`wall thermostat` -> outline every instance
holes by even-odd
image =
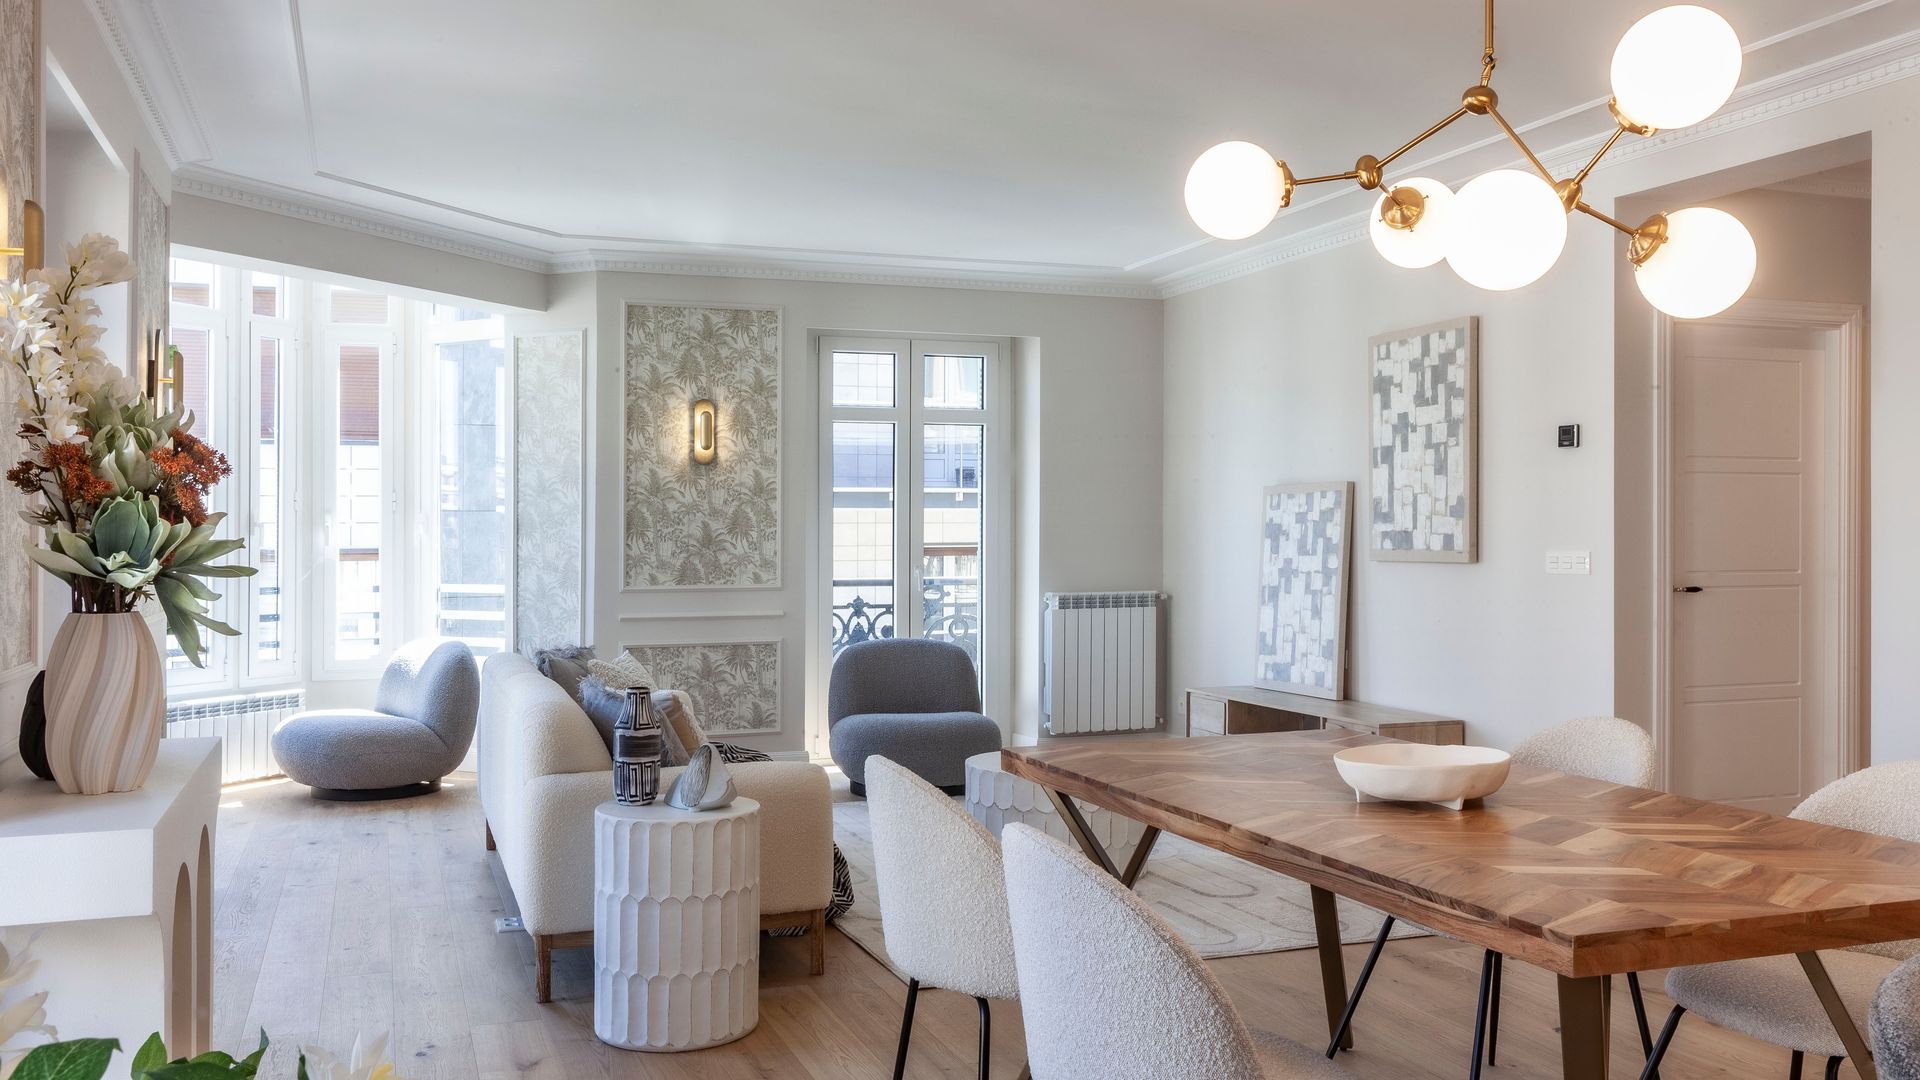
[[[1557,427],[1557,447],[1562,448],[1576,448],[1580,446],[1580,424],[1564,424]]]

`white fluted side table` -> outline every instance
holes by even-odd
[[[757,1024],[759,943],[759,805],[741,797],[722,809],[697,813],[677,810],[660,803],[644,807],[605,802],[596,809],[594,1033],[603,1041],[626,1049],[661,1052],[691,1051],[728,1042],[748,1034]]]
[[[1068,828],[1038,785],[1003,771],[999,751],[973,755],[965,760],[965,804],[974,818],[997,838],[1007,822],[1021,822],[1071,844]],[[1114,857],[1124,859],[1136,846],[1147,829],[1145,823],[1081,803],[1077,803],[1095,840]]]

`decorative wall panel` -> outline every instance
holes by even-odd
[[[155,332],[160,331],[163,342],[169,318],[170,227],[169,206],[159,190],[151,181],[137,159],[132,178],[133,194],[133,233],[128,246],[137,271],[132,286],[132,320],[133,347],[129,354],[139,366],[146,364]],[[144,384],[147,374],[143,366],[131,373]]]
[[[513,467],[514,587],[514,648],[529,655],[541,648],[584,643],[584,527],[584,331],[567,331],[515,337],[513,358],[514,458]]]
[[[711,736],[722,739],[734,735],[774,733],[780,731],[780,643],[776,641],[755,642],[640,645],[625,646],[652,671],[658,688],[682,690],[690,694],[697,722]]]
[[[1344,685],[1353,493],[1352,482],[1270,486],[1264,493],[1263,508],[1256,681],[1261,687],[1340,700],[1344,697]]]
[[[1477,319],[1469,318],[1376,337],[1369,344],[1370,428],[1370,498],[1368,525],[1372,557],[1378,560],[1468,562],[1476,561]]]
[[[626,306],[624,335],[623,560],[625,587],[632,589],[684,587],[768,587],[780,584],[780,361],[781,315],[778,309],[632,304]],[[717,404],[718,457],[712,464],[694,464],[690,455],[692,403],[706,397]]]
[[[0,211],[5,217],[5,246],[20,246],[22,239],[23,201],[35,196],[37,179],[40,74],[37,0],[0,0],[0,91]],[[30,529],[18,514],[27,507],[26,497],[9,485],[0,485],[0,629],[0,681],[33,670],[36,662],[33,595],[36,582],[24,549]],[[0,387],[0,411],[7,411],[19,390],[10,371]],[[0,259],[0,277],[12,278],[21,271],[18,259]],[[11,437],[12,426],[7,425],[7,450],[0,458],[11,465],[18,445]],[[6,754],[13,741],[0,737],[0,755]]]

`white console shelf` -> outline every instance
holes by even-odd
[[[115,1037],[129,1054],[155,1030],[163,1034],[173,1055],[193,1055],[210,1049],[213,853],[221,764],[218,738],[163,740],[152,776],[139,791],[99,796],[65,795],[51,782],[28,779],[0,789],[0,864],[9,882],[0,891],[0,926],[21,926],[39,935],[34,954],[42,960],[34,989],[48,991],[47,1017],[64,1038]]]

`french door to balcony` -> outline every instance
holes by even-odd
[[[876,638],[925,637],[957,643],[972,657],[988,711],[1003,723],[1008,673],[1004,602],[998,593],[1006,575],[1007,466],[1001,416],[1003,346],[999,342],[830,337],[819,342],[827,425],[822,467],[826,495],[825,550],[827,664],[849,644]]]

